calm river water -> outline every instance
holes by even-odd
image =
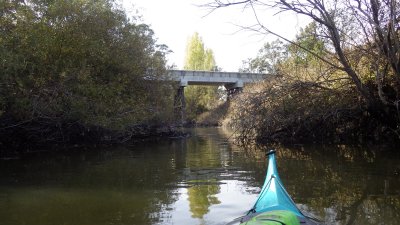
[[[213,128],[192,129],[192,137],[126,147],[64,151],[53,153],[34,153],[19,159],[0,160],[0,225],[151,225],[173,224],[178,225],[222,225],[244,214],[254,203],[264,179],[266,163],[263,150],[244,150],[230,144],[223,129]],[[352,148],[344,146],[318,147],[298,147],[288,148],[279,148],[277,156],[278,168],[282,181],[300,209],[306,213],[322,219],[327,224],[375,224],[400,225],[400,149],[364,148]]]

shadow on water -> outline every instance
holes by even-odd
[[[263,151],[255,149],[247,151],[231,145],[227,139],[231,135],[222,129],[212,128],[192,129],[193,134],[190,138],[170,140],[128,147],[120,147],[108,149],[91,149],[27,155],[17,160],[0,160],[0,225],[14,225],[27,224],[31,225],[62,224],[68,225],[107,224],[224,224],[242,215],[251,208],[264,181],[266,162]],[[307,147],[278,148],[278,168],[282,180],[286,188],[300,208],[307,213],[320,218],[329,224],[397,224],[400,220],[400,157],[399,152],[373,148],[338,146],[311,146]]]

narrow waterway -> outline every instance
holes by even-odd
[[[30,154],[18,159],[0,160],[0,225],[105,225],[146,224],[205,225],[222,225],[244,214],[254,203],[264,179],[266,162],[263,150],[245,150],[234,146],[227,140],[229,136],[222,128],[201,128],[192,130],[192,137],[184,139],[176,139],[127,147],[104,149],[95,148]],[[376,224],[395,225],[400,224],[400,149],[374,148],[355,148],[344,146],[318,146],[310,147],[298,146],[291,148],[279,148],[277,156],[278,168],[283,183],[301,210],[308,214],[321,219],[327,224]]]

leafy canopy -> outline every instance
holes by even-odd
[[[119,8],[113,0],[69,0],[41,0],[21,1],[3,0],[0,6],[0,108],[0,112],[7,113],[20,120],[28,120],[46,118],[56,121],[74,120],[84,123],[112,127],[158,119],[168,114],[165,110],[173,97],[167,93],[173,93],[170,84],[156,81],[165,73],[165,56],[168,52],[166,46],[157,44],[153,32],[148,25],[140,23],[136,18],[129,19],[123,10]]]

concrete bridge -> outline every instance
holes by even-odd
[[[252,83],[261,81],[267,78],[267,74],[250,73],[230,72],[206,71],[180,70],[168,70],[168,78],[175,81],[179,82],[180,86],[175,97],[174,104],[176,114],[178,118],[183,124],[185,120],[185,108],[186,106],[184,94],[184,87],[191,85],[204,85],[225,86],[228,96],[229,97],[234,94],[242,91],[244,84],[248,83]]]
[[[176,81],[180,82],[180,86],[183,87],[190,85],[214,85],[219,86],[224,85],[227,90],[234,88],[243,88],[244,83],[252,83],[260,81],[266,78],[267,74],[251,73],[229,72],[207,71],[180,70],[169,70],[169,78]]]

